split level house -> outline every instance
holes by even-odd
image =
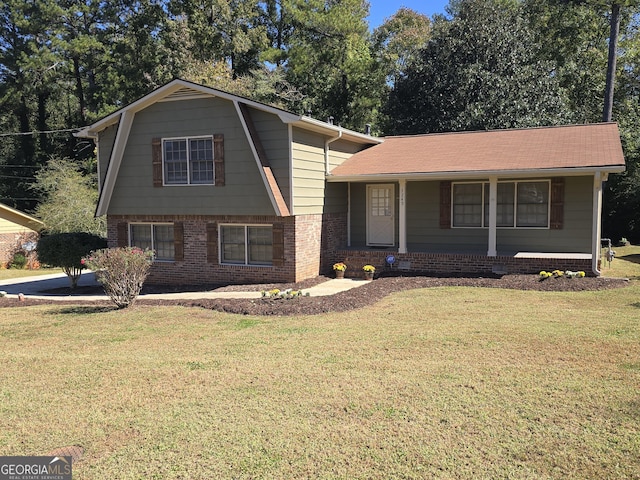
[[[348,265],[347,276],[359,276],[363,265],[372,263],[377,269],[444,274],[531,273],[544,269],[581,270],[598,275],[603,182],[610,174],[624,171],[625,166],[618,129],[614,123],[379,138],[178,79],[83,129],[76,135],[94,139],[98,148],[99,202],[96,215],[107,215],[109,245],[151,248],[157,253],[148,282],[178,284],[292,282],[331,272],[332,263],[342,261]]]

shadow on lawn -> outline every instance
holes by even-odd
[[[65,314],[82,315],[104,313],[119,310],[118,306],[112,305],[103,305],[93,306],[81,305],[79,306],[69,306],[59,309],[55,309],[50,311],[49,313],[54,314]]]
[[[618,259],[628,261],[634,263],[640,264],[640,254],[628,254],[630,255],[621,256],[615,258]]]

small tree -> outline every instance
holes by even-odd
[[[36,175],[36,181],[33,188],[43,195],[43,200],[36,209],[36,216],[44,222],[48,231],[52,233],[75,232],[87,232],[99,235],[106,235],[106,217],[95,217],[95,211],[98,199],[98,191],[94,175],[84,173],[81,167],[71,159],[52,157],[48,162]]]
[[[72,289],[76,288],[78,280],[82,272],[85,267],[82,262],[83,257],[87,256],[90,252],[107,246],[106,239],[97,235],[81,232],[73,232],[71,233],[60,233],[47,235],[43,235],[39,240],[36,248],[38,256],[40,262],[56,267],[61,267],[66,275],[69,277]]]
[[[119,248],[103,249],[90,253],[92,254],[82,260],[83,265],[94,271],[97,279],[103,286],[110,299],[120,308],[126,308],[134,303],[141,290],[150,269],[154,256],[152,251],[133,247],[123,247]]]

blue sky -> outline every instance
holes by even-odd
[[[369,0],[370,8],[370,14],[368,18],[370,29],[372,30],[382,24],[386,18],[390,17],[399,9],[403,6],[424,14],[430,17],[436,13],[446,14],[445,9],[449,2],[448,0]]]

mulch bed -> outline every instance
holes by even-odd
[[[341,312],[364,307],[372,304],[390,293],[409,289],[454,286],[480,287],[544,291],[584,291],[603,290],[628,286],[628,281],[621,279],[587,277],[571,279],[562,277],[542,280],[536,275],[507,275],[500,277],[437,277],[417,276],[386,276],[347,291],[330,296],[314,297],[298,297],[290,300],[280,299],[237,299],[155,300],[139,298],[135,306],[155,306],[159,305],[197,307],[231,313],[250,315],[309,315],[332,312]],[[142,293],[173,293],[183,291],[205,291],[217,288],[224,291],[261,291],[276,288],[283,290],[290,288],[302,291],[329,279],[321,276],[293,284],[230,285],[222,287],[213,285],[181,287],[171,287],[149,286],[144,289]],[[0,298],[0,307],[11,307],[48,304],[65,305],[87,305],[87,301],[33,299],[28,297],[22,302],[7,298]],[[80,295],[103,294],[100,287],[79,287],[74,294]],[[98,301],[90,304],[102,307],[113,306],[110,302]],[[53,293],[64,295],[69,295],[68,289],[61,289]]]

